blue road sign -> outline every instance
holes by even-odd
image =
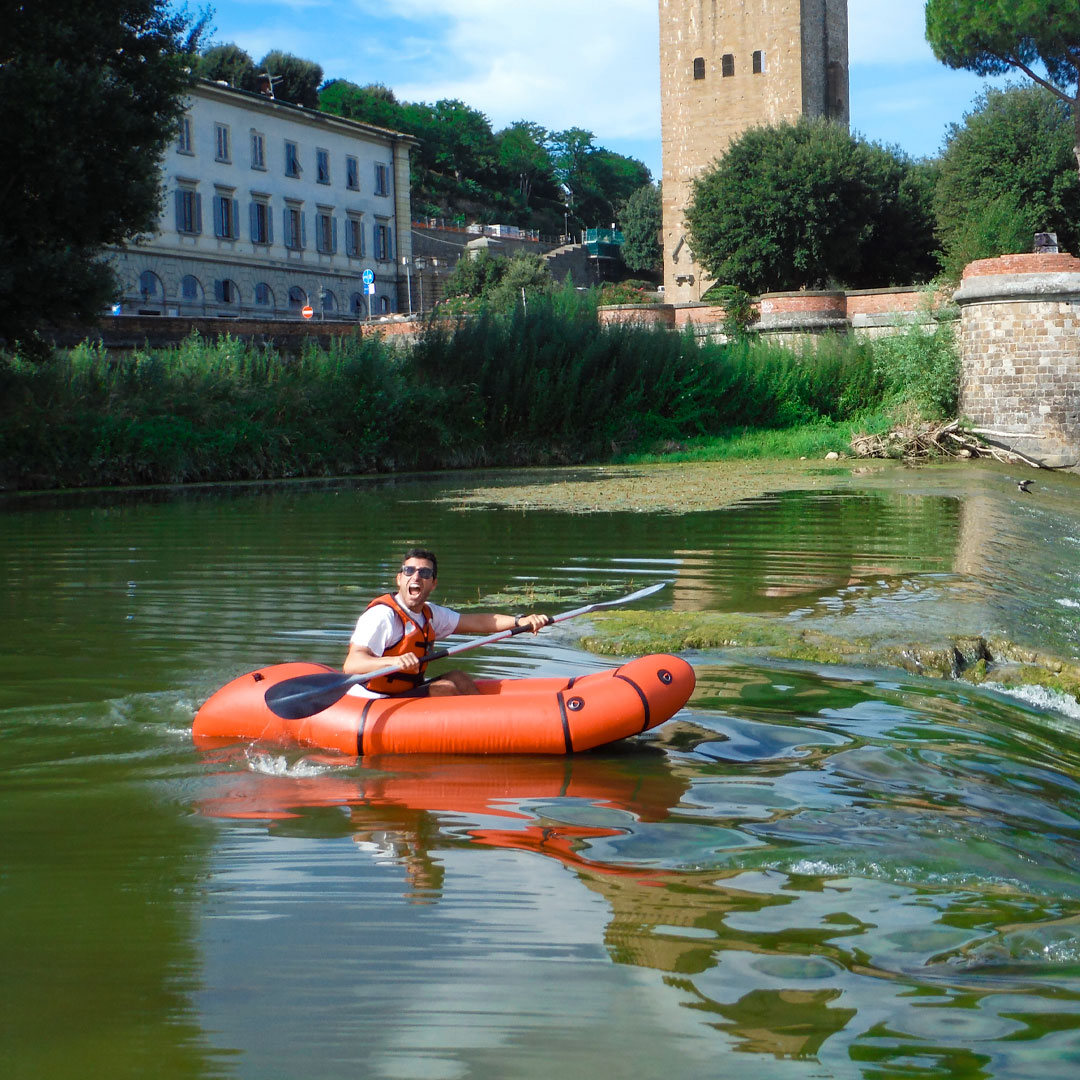
[[[374,272],[370,268],[363,270],[362,279],[365,285],[371,285],[374,281]]]

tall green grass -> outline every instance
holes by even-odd
[[[21,487],[116,485],[303,476],[369,471],[383,466],[402,395],[400,358],[377,339],[351,340],[327,350],[308,348],[299,358],[248,345],[226,336],[210,342],[194,336],[175,349],[113,353],[87,344],[37,365],[16,357],[0,357],[0,483]]]
[[[296,357],[224,336],[213,342],[194,336],[175,349],[112,353],[89,344],[40,362],[14,355],[0,355],[0,485],[22,488],[276,478],[451,467],[603,461],[669,443],[692,444],[695,454],[730,453],[732,431],[756,432],[741,452],[760,455],[765,432],[803,430],[806,446],[833,445],[845,423],[896,405],[904,385],[940,405],[955,370],[955,350],[944,337],[927,336],[884,348],[843,337],[825,337],[794,350],[745,338],[724,346],[642,325],[599,326],[591,299],[564,289],[505,315],[486,313],[455,323],[432,323],[413,347],[396,346],[376,337],[344,338],[327,349],[311,345]]]

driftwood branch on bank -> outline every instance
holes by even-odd
[[[939,457],[969,458],[992,457],[999,461],[1010,464],[1021,463],[1037,469],[1047,468],[1043,464],[1021,453],[987,443],[971,430],[962,430],[957,419],[946,422],[902,425],[885,434],[874,435],[862,433],[853,434],[850,446],[858,457],[897,458],[913,461]]]

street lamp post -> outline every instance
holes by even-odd
[[[409,256],[402,256],[402,262],[406,269],[408,302],[408,312],[410,316],[413,312],[412,304],[411,281],[411,260]]]
[[[423,256],[416,256],[414,260],[418,272],[419,294],[419,312],[422,316],[424,312],[424,297],[423,292],[424,276],[423,272],[427,264],[427,259]]]

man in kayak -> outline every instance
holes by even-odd
[[[397,665],[400,671],[352,687],[350,694],[367,697],[394,696],[446,696],[479,692],[472,678],[462,671],[454,670],[427,681],[420,658],[434,649],[436,641],[454,633],[485,635],[510,630],[517,626],[528,626],[534,634],[552,621],[549,615],[462,614],[427,601],[437,585],[437,560],[435,554],[425,549],[413,548],[407,553],[397,576],[397,595],[386,594],[373,600],[358,620],[343,668],[344,674],[362,674]]]

